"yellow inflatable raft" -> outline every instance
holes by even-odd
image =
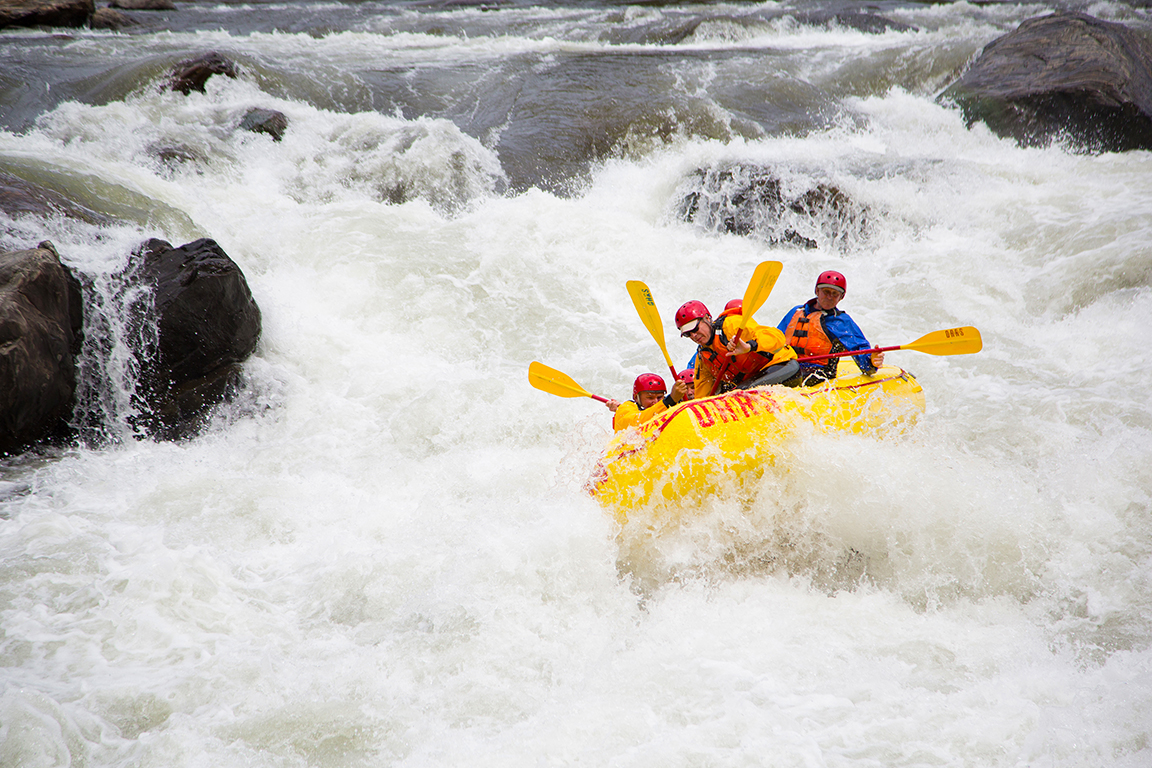
[[[819,386],[798,388],[775,386],[736,391],[686,402],[637,427],[614,434],[588,483],[589,491],[624,524],[630,511],[652,502],[688,502],[714,491],[732,473],[758,472],[775,461],[776,447],[800,419],[825,428],[861,432],[916,418],[926,407],[922,388],[912,376],[898,367],[884,366],[872,375],[864,375],[850,357],[840,361],[837,377]]]

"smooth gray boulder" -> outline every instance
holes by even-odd
[[[1132,29],[1083,14],[1061,12],[1024,21],[1017,29],[987,45],[969,68],[939,96],[942,101],[954,101],[962,110],[968,124],[983,122],[997,135],[1014,139],[1023,146],[1044,145],[1063,138],[1080,150],[1098,152],[1152,149],[1152,41]]]

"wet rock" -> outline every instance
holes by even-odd
[[[167,11],[176,10],[176,7],[172,0],[112,0],[109,4],[110,8],[123,10],[160,11]]]
[[[45,240],[36,249],[0,254],[0,453],[14,453],[38,441],[64,435],[74,402],[76,386],[76,357],[79,353],[82,339],[83,309],[80,285],[69,269],[63,265],[53,245]]]
[[[170,145],[153,144],[148,147],[148,152],[155,157],[170,171],[187,164],[194,165],[202,165],[207,163],[207,158],[200,152],[184,144]]]
[[[821,244],[863,238],[867,231],[867,216],[864,208],[835,186],[820,182],[784,182],[779,174],[770,169],[743,165],[731,165],[697,170],[682,186],[678,213],[682,219],[710,230],[760,238],[771,244],[788,244],[815,249]]]
[[[6,172],[0,171],[0,209],[11,216],[30,215],[45,216],[60,215],[97,225],[108,225],[113,222],[109,217],[89,209],[67,198],[55,191]]]
[[[870,34],[879,34],[889,31],[905,32],[916,30],[910,25],[895,21],[880,15],[864,12],[816,12],[802,13],[796,16],[797,21],[804,24],[814,26],[837,26],[851,29]]]
[[[95,10],[94,0],[0,0],[0,28],[12,26],[24,27],[35,26],[66,27],[81,27],[86,25]]]
[[[109,7],[105,7],[96,9],[90,20],[89,25],[92,29],[100,29],[117,30],[138,25],[138,23],[127,15]]]
[[[962,110],[969,126],[980,120],[999,136],[1013,138],[1023,146],[1044,145],[1062,137],[1070,140],[1075,148],[1090,151],[1121,151],[1152,148],[1152,42],[1130,28],[1082,14],[1063,12],[1024,21],[1016,30],[990,43],[962,76],[942,93],[939,99],[955,102]]]
[[[182,61],[176,65],[168,84],[170,88],[186,95],[190,94],[193,90],[204,92],[206,80],[213,75],[223,75],[235,79],[237,75],[235,65],[227,58],[216,52],[210,52]]]
[[[240,129],[257,133],[269,134],[276,142],[280,141],[288,125],[288,118],[282,113],[275,110],[260,108],[253,108],[247,112],[240,125]]]
[[[135,276],[155,289],[150,320],[157,325],[158,350],[154,360],[147,361],[138,392],[148,411],[141,425],[152,434],[169,440],[196,434],[210,408],[228,398],[240,383],[240,365],[255,349],[261,333],[261,315],[240,269],[212,239],[201,239],[175,249],[165,241],[152,238],[136,252]]]

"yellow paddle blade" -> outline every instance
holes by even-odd
[[[903,345],[899,349],[909,349],[935,355],[948,355],[971,354],[981,351],[982,347],[982,341],[979,330],[974,327],[967,326],[963,327],[937,331],[930,333],[909,344]]]
[[[569,398],[574,397],[595,397],[564,373],[534,361],[529,365],[529,382],[533,387],[557,396]]]
[[[782,263],[777,261],[767,261],[759,264],[756,268],[743,298],[741,313],[743,317],[741,328],[745,327],[746,322],[764,303],[770,294],[783,268]]]
[[[651,293],[646,284],[640,281],[633,280],[626,283],[627,290],[643,323],[659,346],[670,368],[675,370],[666,347],[664,328]]]

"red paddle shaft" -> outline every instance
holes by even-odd
[[[808,356],[796,358],[798,362],[806,362],[810,361],[873,353],[890,351],[903,349],[902,345],[877,348],[847,351],[842,352]]]

